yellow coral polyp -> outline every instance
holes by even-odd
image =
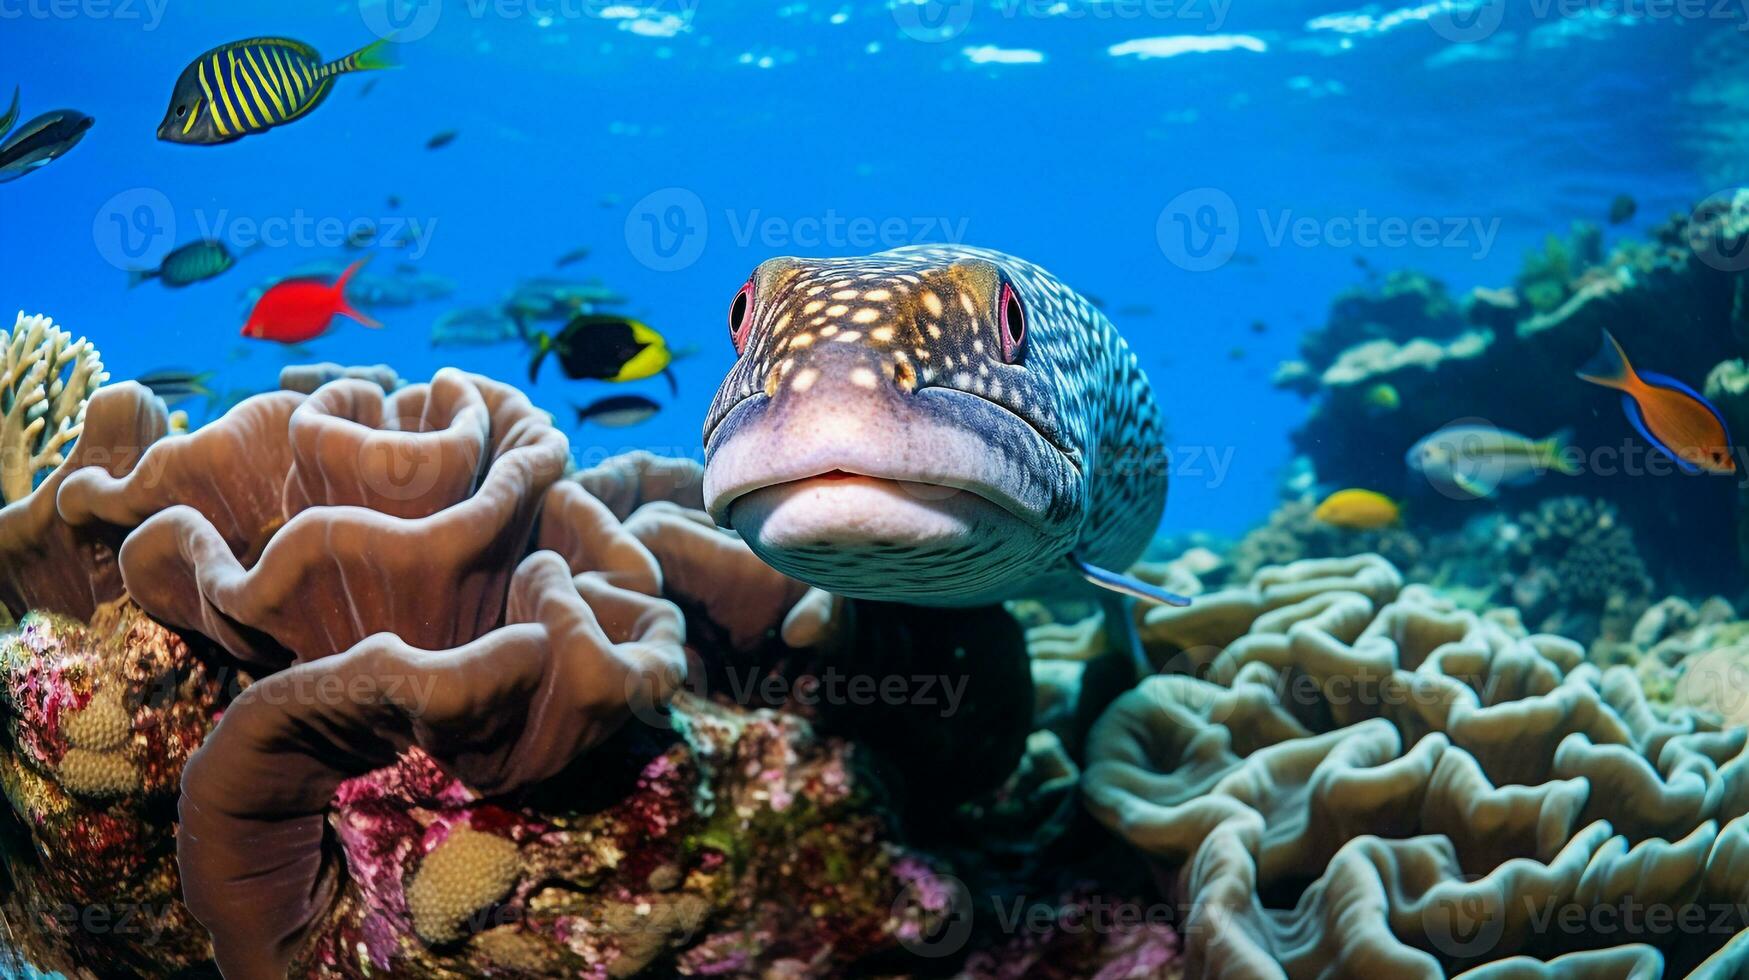
[[[68,714],[61,721],[62,732],[69,744],[75,747],[97,751],[114,751],[126,745],[132,731],[132,717],[119,694],[106,688],[96,692],[84,707]]]
[[[466,935],[468,920],[477,912],[502,899],[516,883],[521,865],[517,845],[508,839],[459,826],[424,859],[406,890],[408,908],[418,936],[433,944],[456,941]]]
[[[143,775],[127,756],[118,752],[107,752],[75,747],[65,753],[55,772],[56,777],[64,788],[79,795],[98,798],[110,798],[124,796],[140,790]]]

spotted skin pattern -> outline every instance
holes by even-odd
[[[753,317],[738,360],[723,382],[706,417],[707,496],[711,495],[712,466],[743,430],[762,427],[762,450],[781,453],[786,443],[812,441],[809,399],[855,403],[859,412],[904,414],[929,406],[929,432],[949,431],[942,444],[990,455],[998,491],[1036,504],[1032,524],[1010,519],[951,541],[861,543],[847,548],[828,540],[762,557],[782,570],[835,592],[938,605],[962,605],[1042,592],[1081,578],[1068,565],[1071,554],[1105,568],[1125,569],[1137,559],[1160,521],[1168,485],[1162,423],[1148,380],[1116,328],[1089,301],[1036,265],[996,251],[960,246],[910,246],[859,258],[778,258],[763,263],[753,275]],[[1006,282],[1024,307],[1026,334],[1014,363],[1004,362],[999,310]],[[728,502],[717,500],[712,509],[722,521]],[[906,447],[893,446],[888,456],[904,459]],[[931,472],[928,459],[909,464]]]

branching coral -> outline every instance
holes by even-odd
[[[1203,634],[1223,643],[1194,675],[1158,675],[1116,701],[1091,735],[1084,786],[1093,814],[1130,843],[1179,871],[1191,974],[1226,977],[1341,975],[1440,977],[1486,963],[1497,965],[1465,976],[1627,975],[1626,970],[1692,969],[1741,927],[1744,855],[1749,854],[1749,734],[1685,712],[1660,720],[1625,667],[1599,671],[1570,640],[1518,633],[1500,621],[1455,608],[1424,588],[1411,586],[1387,604],[1311,570],[1291,568],[1269,574],[1298,584],[1298,602],[1263,614],[1258,603],[1214,603],[1200,613]],[[1728,947],[1720,955],[1740,964],[1744,953]],[[1257,581],[1251,591],[1265,597],[1272,586]]]
[[[81,435],[88,398],[108,379],[96,350],[83,338],[76,340],[45,316],[26,316],[20,311],[11,334],[0,329],[0,503],[14,503],[29,495],[40,475],[62,464],[67,447]]]
[[[57,506],[57,496],[66,479],[76,471],[122,474],[133,470],[147,448],[169,433],[169,422],[161,402],[145,387],[129,382],[102,387],[88,402],[81,436],[66,459],[23,499],[0,507],[0,601],[16,619],[31,611],[60,614],[82,622],[90,618],[101,604],[119,598],[124,591],[114,551],[127,529],[94,519],[76,527],[64,520]]]

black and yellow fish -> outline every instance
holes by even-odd
[[[666,379],[672,392],[678,394],[678,382],[669,367],[675,356],[661,335],[640,321],[607,314],[581,314],[571,319],[556,337],[542,331],[533,338],[536,349],[529,371],[530,381],[535,381],[542,363],[550,353],[556,353],[564,374],[572,380],[592,379],[613,382],[626,382],[646,379],[661,373]]]
[[[337,76],[350,72],[385,68],[394,66],[389,40],[380,40],[338,60],[324,63],[313,47],[291,39],[262,37],[226,44],[205,53],[188,66],[177,81],[168,110],[156,133],[160,140],[195,145],[222,144],[290,122],[307,114],[326,98]]]

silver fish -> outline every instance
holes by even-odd
[[[1489,497],[1500,487],[1525,485],[1551,470],[1570,475],[1579,471],[1577,462],[1569,457],[1567,442],[1570,434],[1565,429],[1540,441],[1486,424],[1455,424],[1443,427],[1420,440],[1406,454],[1406,466],[1427,478],[1437,491],[1459,499]]]

